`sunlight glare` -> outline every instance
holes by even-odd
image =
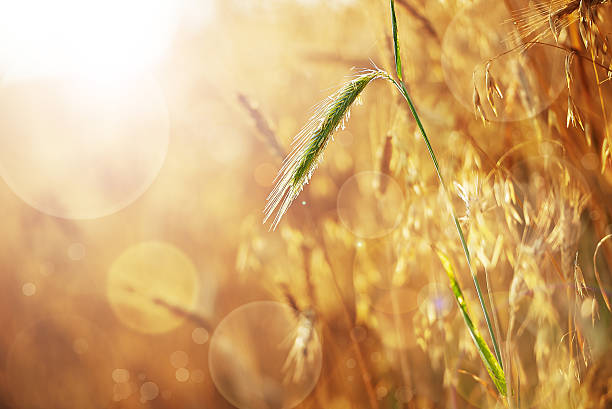
[[[169,0],[109,0],[102,2],[75,0],[60,0],[52,2],[37,0],[23,0],[16,2],[7,2],[0,7],[0,48],[7,51],[0,63],[7,64],[2,71],[6,71],[16,61],[27,62],[28,75],[37,76],[64,74],[83,76],[89,79],[123,79],[151,68],[160,58],[170,43],[178,22],[180,2]]]

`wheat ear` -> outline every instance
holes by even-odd
[[[362,71],[316,107],[314,113],[308,122],[296,136],[292,144],[291,151],[285,159],[275,181],[275,185],[268,197],[264,211],[265,215],[264,223],[272,217],[271,230],[274,230],[293,201],[308,182],[321,159],[324,151],[334,132],[340,128],[344,128],[346,122],[349,118],[351,106],[357,101],[361,93],[372,80],[379,78],[390,78],[385,71],[378,69],[369,69]]]

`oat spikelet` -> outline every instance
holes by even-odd
[[[570,94],[568,97],[568,108],[566,120],[566,127],[569,128],[570,123],[575,127],[579,126],[584,131],[584,127],[579,111]]]
[[[581,118],[580,113],[573,99],[572,95],[572,91],[571,84],[573,79],[571,71],[571,66],[575,53],[571,52],[566,55],[565,62],[565,74],[566,82],[568,90],[568,107],[566,119],[566,128],[569,128],[570,123],[575,127],[579,126],[584,132],[585,128]]]
[[[494,78],[490,72],[490,66],[491,62],[488,62],[485,68],[485,80],[486,94],[487,100],[492,109],[494,114],[497,116],[497,110],[495,106],[494,95],[495,93],[501,99],[503,99],[503,95],[499,86]]]
[[[580,0],[578,9],[579,19],[579,32],[586,49],[588,49],[592,41],[591,32],[592,19],[592,15],[589,8],[588,2],[584,0]]]
[[[304,186],[308,182],[321,159],[322,155],[334,132],[339,128],[343,128],[350,115],[350,109],[352,105],[359,97],[361,93],[372,80],[379,78],[390,78],[386,72],[378,69],[362,71],[319,105],[315,109],[314,114],[294,139],[290,153],[284,160],[281,168],[275,180],[276,184],[269,196],[264,211],[265,215],[264,223],[273,216],[271,230],[275,229],[292,202],[299,194]]]
[[[573,59],[575,54],[574,52],[571,52],[566,55],[565,60],[565,74],[568,91],[572,92],[571,91],[571,85],[573,77],[571,71],[571,67]]]
[[[576,253],[574,264],[574,278],[576,291],[581,298],[583,298],[587,295],[588,287],[584,278],[582,270],[578,263],[578,253]]]
[[[381,174],[386,175],[391,175],[392,173],[390,165],[393,153],[393,139],[391,135],[386,135],[385,141],[382,152],[380,162],[380,170]],[[383,194],[385,193],[388,186],[388,179],[381,177],[379,187],[379,192]]]
[[[294,329],[283,343],[290,345],[289,352],[283,365],[282,370],[285,374],[283,381],[286,384],[300,382],[306,374],[307,364],[312,366],[319,345],[316,341],[315,318],[315,314],[313,310],[309,309],[298,313],[297,323]]]
[[[530,2],[529,6],[512,11],[512,22],[519,31],[519,40],[529,40],[522,48],[530,48],[530,41],[544,41],[550,34],[558,44],[561,32],[577,21],[581,38],[587,47],[595,42],[601,42],[605,40],[595,21],[600,6],[607,4],[611,0],[549,0],[540,2]]]
[[[479,93],[476,85],[474,81],[474,84],[472,102],[473,102],[474,112],[477,119],[479,116],[483,123],[486,123],[487,120],[485,116],[483,108],[481,102]]]

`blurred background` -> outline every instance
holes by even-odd
[[[312,114],[312,107],[339,88],[359,68],[394,69],[388,2],[366,0],[111,0],[103,2],[27,0],[0,5],[0,195],[3,217],[0,250],[0,408],[377,408],[606,407],[610,402],[610,315],[608,305],[612,243],[600,240],[612,232],[612,176],[608,151],[609,56],[584,47],[575,15],[559,26],[557,42],[550,29],[547,9],[560,9],[572,1],[396,0],[405,79],[437,154],[466,232],[479,278],[486,285],[513,391],[510,402],[499,400],[465,328],[432,245],[452,257],[481,332],[486,332],[457,237],[429,157],[406,106],[390,84],[376,80],[366,89],[347,126],[336,133],[317,172],[274,232],[262,223],[264,204],[291,141]],[[500,84],[505,98],[488,105],[485,66]],[[594,2],[602,37],[610,31],[608,2]],[[567,126],[568,98],[581,123]],[[474,115],[474,86],[487,122]],[[586,57],[575,57],[567,70],[568,48]],[[533,39],[567,48],[532,44],[519,48]]]

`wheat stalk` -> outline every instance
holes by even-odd
[[[478,298],[493,345],[495,355],[491,354],[486,343],[479,334],[475,336],[472,330],[473,325],[467,311],[462,305],[465,301],[461,295],[458,282],[451,279],[451,286],[456,299],[462,309],[465,321],[483,361],[495,385],[502,396],[506,396],[507,391],[502,359],[496,337],[492,327],[487,309],[484,302],[479,282],[473,268],[470,254],[464,234],[454,210],[448,189],[441,172],[439,164],[432,146],[418,114],[405,86],[402,76],[400,49],[397,31],[397,22],[395,13],[394,0],[390,0],[396,71],[398,81],[392,78],[388,79],[395,85],[406,101],[423,139],[433,164],[441,186],[449,203],[450,214],[456,229],[477,294]],[[488,86],[493,87],[493,83],[489,81]],[[500,90],[498,96],[502,97]],[[448,265],[443,263],[446,269]]]
[[[350,117],[351,106],[358,100],[362,92],[371,81],[380,78],[390,78],[386,72],[377,68],[363,70],[350,81],[346,83],[337,91],[316,107],[314,113],[308,122],[296,136],[292,144],[291,151],[284,161],[275,181],[275,185],[268,197],[264,211],[265,215],[264,223],[273,216],[270,230],[274,230],[294,200],[308,182],[322,158],[323,153],[334,132],[340,128],[344,128],[346,123]]]
[[[440,170],[436,156],[403,81],[403,77],[394,0],[390,1],[396,74],[397,80],[393,78],[386,72],[377,68],[363,71],[317,107],[309,122],[295,137],[291,152],[284,161],[277,177],[275,186],[269,196],[264,211],[265,215],[264,223],[273,216],[271,230],[274,230],[289,207],[312,176],[332,135],[338,128],[343,127],[350,116],[350,108],[371,81],[378,78],[384,78],[393,84],[405,99],[422,135],[441,185],[450,203],[450,196]],[[501,357],[496,339],[482,295],[479,283],[472,266],[470,254],[461,228],[451,205],[451,216],[458,233],[485,318],[493,344],[495,357],[490,351],[481,336],[472,335],[483,360],[500,394],[506,396],[506,387]],[[487,96],[491,103],[493,88],[501,98],[501,91],[492,78],[487,76],[491,95]],[[465,309],[464,314],[468,328],[472,327],[470,318]],[[459,299],[459,292],[453,291],[461,307],[463,298]],[[458,288],[458,283],[454,282],[453,289]]]

